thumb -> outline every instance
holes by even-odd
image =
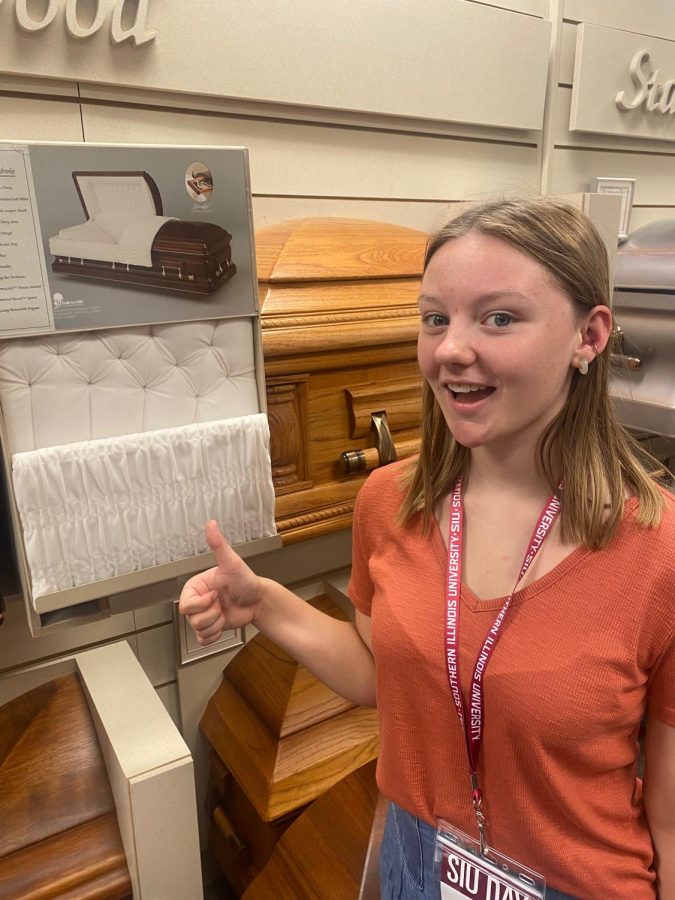
[[[224,537],[219,528],[218,523],[214,520],[209,520],[205,526],[205,536],[209,547],[214,554],[217,564],[226,568],[230,567],[236,555]]]

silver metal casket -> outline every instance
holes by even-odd
[[[658,436],[662,451],[659,455],[665,458],[675,457],[675,219],[662,219],[647,224],[634,232],[619,249],[616,260],[614,300],[614,322],[619,337],[613,360],[615,364],[611,390],[618,416],[621,422],[639,435]]]

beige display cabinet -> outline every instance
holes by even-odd
[[[0,706],[31,689],[66,674],[77,673],[85,694],[108,775],[135,900],[184,900],[203,896],[192,757],[187,746],[152,687],[127,643],[121,641],[38,666],[0,681]]]

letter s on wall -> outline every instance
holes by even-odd
[[[615,103],[621,110],[628,111],[637,108],[645,99],[647,95],[648,79],[642,70],[643,64],[649,61],[650,57],[649,51],[645,49],[638,52],[631,61],[629,69],[632,81],[639,90],[636,94],[632,101],[626,101],[625,96],[626,92],[622,90],[617,93],[615,99]]]

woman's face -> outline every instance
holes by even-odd
[[[491,445],[506,450],[512,444],[535,443],[543,430],[563,406],[571,384],[573,356],[582,343],[581,326],[570,300],[541,265],[500,239],[472,231],[465,236],[448,241],[434,254],[424,274],[419,302],[421,326],[418,342],[418,359],[421,370],[430,385],[457,442],[469,448]]]

